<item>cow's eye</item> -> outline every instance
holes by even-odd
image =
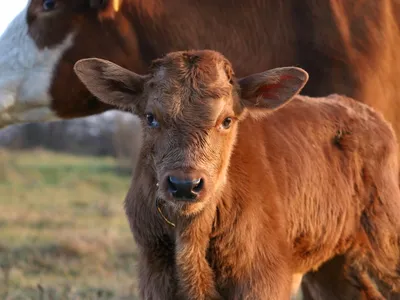
[[[221,124],[221,125],[223,129],[227,129],[231,126],[232,120],[232,118],[230,117],[226,117],[228,118],[225,118]]]
[[[44,0],[43,3],[43,8],[45,11],[49,11],[54,9],[56,6],[56,0]]]
[[[159,127],[159,122],[155,119],[154,115],[150,113],[146,113],[145,117],[146,117],[147,122],[148,126],[152,128],[156,128]]]

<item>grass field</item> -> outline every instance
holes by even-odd
[[[129,175],[116,172],[116,162],[110,158],[77,157],[40,151],[20,152],[0,152],[0,300],[26,299],[136,299],[136,283],[135,247],[123,209],[123,200],[129,187]]]

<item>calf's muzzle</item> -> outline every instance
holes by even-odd
[[[193,174],[169,174],[166,178],[166,185],[168,193],[172,196],[173,199],[181,201],[193,201],[197,199],[200,193],[204,187],[204,179],[200,176],[193,176]]]

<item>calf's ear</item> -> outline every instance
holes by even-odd
[[[146,76],[139,75],[109,61],[95,58],[85,58],[75,63],[74,70],[78,77],[91,93],[104,103],[124,109],[129,109],[137,113],[140,108],[143,104],[141,100]]]
[[[287,103],[296,95],[300,92],[308,80],[308,73],[303,69],[295,67],[284,67],[269,70],[264,72],[255,74],[239,79],[238,81],[241,91],[241,97],[244,104],[250,111],[258,108],[272,110],[277,108]]]

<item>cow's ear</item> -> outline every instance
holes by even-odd
[[[144,104],[142,98],[145,80],[148,77],[137,74],[109,61],[95,58],[85,58],[75,63],[74,70],[78,77],[91,93],[104,103],[112,105],[118,108],[127,109],[131,110],[136,113],[140,112]]]
[[[239,79],[238,82],[240,86],[241,96],[244,105],[251,111],[256,109],[273,110],[287,103],[296,95],[300,92],[308,80],[308,73],[303,69],[295,67],[285,67],[268,70],[264,72],[255,74]]]

